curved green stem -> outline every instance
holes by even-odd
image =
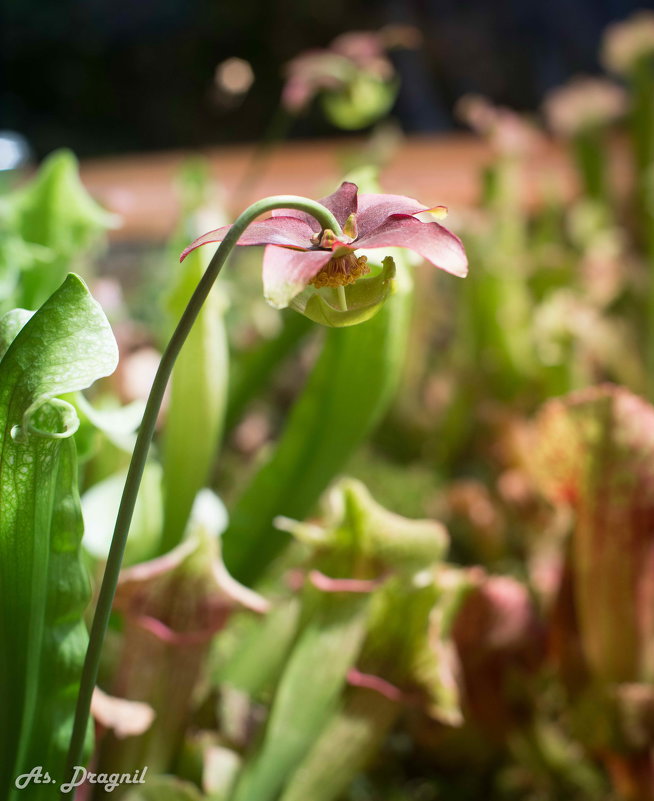
[[[92,696],[97,679],[102,646],[107,629],[130,526],[141,480],[164,394],[177,357],[211,289],[229,254],[248,225],[262,214],[277,208],[288,208],[301,210],[312,216],[325,228],[340,234],[341,228],[331,212],[319,203],[301,197],[280,195],[263,199],[253,204],[239,216],[216,251],[189,302],[162,356],[145,409],[128,472],[91,628],[88,648],[83,669],[68,757],[68,777],[82,758]]]

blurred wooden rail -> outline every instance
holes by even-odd
[[[233,194],[245,175],[253,152],[253,146],[223,147],[193,152],[172,152],[114,157],[85,161],[82,166],[82,177],[87,187],[96,198],[123,217],[123,227],[112,234],[113,238],[126,240],[145,239],[159,241],[168,237],[177,220],[179,201],[173,184],[181,166],[192,155],[202,155],[208,159],[212,175],[221,184],[232,213],[236,213],[257,198],[280,193],[290,193],[318,197],[332,190],[342,177],[341,156],[361,146],[364,140],[289,142],[275,150],[262,168],[255,185],[234,202]],[[452,226],[456,228],[458,212],[467,210],[477,202],[480,188],[480,170],[493,157],[486,144],[468,134],[435,137],[407,138],[401,142],[381,177],[384,191],[409,195],[431,204],[443,204],[450,207]],[[561,148],[551,145],[526,163],[523,178],[523,191],[527,204],[536,200],[546,186],[557,187],[568,197],[575,192],[575,183],[569,163]]]

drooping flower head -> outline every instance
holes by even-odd
[[[385,115],[391,108],[397,94],[398,84],[393,66],[386,54],[386,36],[381,32],[348,32],[336,38],[328,48],[305,51],[294,58],[286,65],[286,81],[282,95],[282,104],[292,115],[305,111],[315,96],[319,98],[324,112],[329,120],[337,127],[352,130],[366,127]]]
[[[482,95],[466,94],[457,101],[455,111],[457,116],[475,132],[486,139],[497,153],[503,156],[524,157],[535,155],[543,145],[543,136],[536,126],[523,116],[510,109],[495,105]]]
[[[288,307],[309,286],[314,293],[327,288],[355,290],[354,284],[369,271],[366,255],[356,255],[359,250],[407,248],[446,272],[462,277],[467,274],[467,260],[461,240],[436,221],[424,222],[415,216],[423,212],[445,210],[441,207],[431,208],[411,198],[399,195],[373,194],[359,194],[356,184],[344,182],[336,192],[320,201],[334,216],[342,229],[342,234],[321,227],[314,218],[302,211],[283,209],[273,211],[272,217],[251,224],[236,244],[243,246],[266,246],[263,265],[264,294],[267,301],[276,308]],[[205,244],[222,242],[231,226],[225,226],[205,234],[194,241],[181,255],[182,260],[192,251]]]
[[[650,10],[640,10],[635,13],[625,20],[614,23],[606,29],[602,46],[602,60],[605,66],[609,71],[619,74],[626,74],[642,59],[651,57],[654,53],[654,13]]]
[[[601,78],[579,76],[574,78],[565,85],[550,92],[544,103],[544,112],[550,128],[556,134],[562,136],[574,136],[590,128],[605,126],[623,116],[627,110],[627,95],[623,88],[612,82]]]

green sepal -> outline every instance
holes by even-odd
[[[347,306],[346,311],[335,305],[332,289],[316,289],[310,286],[292,300],[289,306],[315,322],[325,326],[338,328],[352,326],[369,320],[378,312],[394,290],[394,281],[396,270],[393,258],[389,256],[383,260],[381,271],[376,275],[358,280],[344,289]]]
[[[389,112],[396,98],[400,83],[395,80],[385,80],[358,70],[343,88],[324,92],[320,99],[325,114],[332,124],[346,130],[355,130],[367,127],[383,117]]]

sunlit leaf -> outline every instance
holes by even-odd
[[[80,268],[79,256],[89,249],[106,229],[118,226],[119,218],[101,208],[89,195],[80,180],[77,161],[70,151],[60,150],[50,155],[44,162],[36,176],[32,181],[5,198],[7,227],[18,236],[28,249],[21,260],[22,273],[17,304],[34,309],[47,298],[61,282],[71,267]]]
[[[70,275],[59,289],[21,329],[0,362],[0,413],[2,436],[0,459],[0,681],[5,699],[0,707],[0,796],[9,799],[21,794],[12,787],[15,777],[41,764],[57,782],[61,779],[87,637],[82,615],[89,598],[88,582],[79,561],[82,520],[78,495],[75,445],[71,436],[78,422],[72,407],[55,396],[82,389],[116,369],[117,346],[104,315],[78,276]],[[31,785],[29,797],[38,800],[59,797],[56,784]],[[2,325],[6,337],[9,326],[24,321],[16,314]]]
[[[124,562],[126,566],[151,557],[156,551],[162,528],[162,513],[161,468],[158,463],[150,461],[146,464],[139,491],[125,551]],[[82,498],[82,507],[85,523],[84,548],[97,559],[106,559],[110,547],[115,525],[115,514],[111,512],[118,509],[128,471],[123,470],[95,484],[86,491]]]
[[[321,735],[313,745],[307,757],[301,764],[290,781],[281,797],[281,801],[332,801],[340,797],[357,773],[366,766],[381,745],[400,712],[400,704],[390,700],[369,689],[354,688],[349,691],[342,709],[335,711]]]
[[[197,493],[206,485],[222,431],[227,400],[228,369],[229,361],[223,317],[223,304],[215,289],[206,300],[176,362],[171,381],[170,399],[163,442],[163,472],[164,520],[160,550],[163,554],[181,541]],[[180,275],[169,302],[170,310],[175,321],[179,319],[207,266],[209,254],[203,249],[192,252],[182,266]]]
[[[311,604],[313,611],[299,635],[278,685],[261,747],[247,764],[237,784],[232,801],[273,801],[284,783],[308,752],[314,740],[318,737],[334,711],[344,687],[347,671],[354,661],[363,641],[369,603],[369,596],[345,593],[321,594],[310,588],[310,596],[317,596]]]

